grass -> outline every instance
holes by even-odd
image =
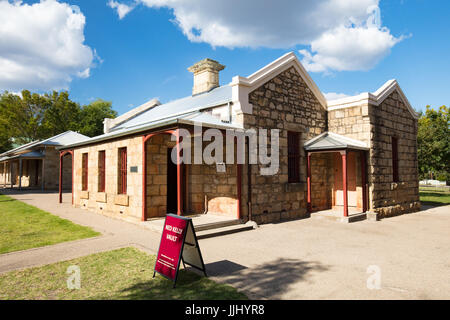
[[[62,242],[92,237],[100,234],[89,228],[75,224],[68,220],[62,219],[47,212],[4,195],[0,195],[0,254],[21,250],[50,245]]]
[[[421,204],[436,206],[449,205],[450,203],[450,192],[439,189],[434,189],[420,187],[419,191]]]
[[[66,300],[77,299],[119,299],[123,300],[130,299],[187,299],[247,299],[245,295],[228,285],[218,283],[189,271],[180,270],[176,289],[172,288],[172,282],[159,275],[152,279],[155,260],[155,256],[147,254],[135,248],[123,248],[116,250],[94,254],[72,260],[19,271],[13,271],[0,276],[0,299],[62,299]],[[67,268],[72,265],[79,266],[81,275],[81,288],[69,290],[67,286]]]

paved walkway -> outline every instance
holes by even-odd
[[[377,222],[367,221],[345,224],[318,218],[263,225],[256,230],[219,237],[199,240],[208,273],[213,280],[228,283],[245,292],[251,298],[268,299],[450,299],[450,205],[436,208],[429,208],[420,212],[391,218]],[[13,269],[45,264],[124,246],[134,245],[150,253],[156,253],[160,238],[157,233],[130,223],[113,219],[84,210],[72,208],[70,204],[70,194],[64,196],[65,204],[57,204],[57,194],[36,194],[13,194],[16,198],[79,224],[89,226],[104,234],[100,237],[8,254],[0,256],[0,272]],[[380,274],[380,289],[367,289],[367,280],[378,267]]]

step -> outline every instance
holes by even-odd
[[[197,225],[196,226],[194,222],[194,228],[196,232],[214,229],[226,227],[240,224],[242,223],[241,220],[237,219],[233,219],[235,220],[230,220],[215,222]]]
[[[347,217],[331,215],[324,214],[320,214],[320,212],[316,212],[318,213],[313,213],[312,212],[311,217],[317,219],[326,219],[339,222],[346,223],[351,223],[364,220],[367,219],[367,214],[365,213],[352,214]]]
[[[224,227],[205,230],[197,232],[196,233],[198,239],[203,239],[231,234],[239,232],[253,230],[254,228],[253,224],[236,224],[238,225],[233,225]]]

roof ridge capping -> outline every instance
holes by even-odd
[[[108,133],[109,132],[115,127],[116,127],[121,124],[156,106],[157,106],[161,105],[160,101],[156,98],[154,98],[137,107],[113,119],[109,118],[105,118],[103,122],[104,124],[104,133]]]
[[[247,77],[239,76],[234,76],[229,85],[233,87],[239,86],[246,87],[256,88],[263,84],[278,74],[293,66],[294,66],[311,91],[312,91],[317,98],[320,104],[325,108],[327,107],[327,101],[323,94],[299,60],[295,53],[292,51],[287,53],[263,67]]]
[[[407,98],[396,79],[392,79],[387,81],[379,88],[374,92],[366,92],[353,96],[346,97],[338,99],[327,101],[328,110],[331,111],[332,110],[350,107],[359,105],[364,102],[373,104],[377,106],[381,104],[394,90],[397,90],[400,96],[413,118],[418,119],[419,115],[414,109]]]

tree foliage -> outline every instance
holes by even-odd
[[[0,153],[11,149],[13,140],[15,144],[22,144],[37,140],[42,140],[51,137],[69,130],[76,131],[91,137],[98,135],[103,133],[103,118],[115,118],[117,114],[112,108],[111,102],[105,101],[100,99],[87,105],[81,106],[77,103],[71,100],[68,92],[64,91],[59,92],[55,91],[44,94],[32,93],[27,90],[23,90],[20,95],[5,92],[0,95]]]
[[[449,108],[445,106],[441,106],[438,110],[435,110],[428,106],[427,105],[425,113],[420,116],[418,123],[418,152],[419,174],[422,179],[431,177],[449,181],[450,179],[450,121]]]
[[[117,112],[113,110],[111,106],[111,102],[98,99],[90,104],[83,107],[81,111],[81,115],[80,130],[79,128],[80,133],[91,137],[103,134],[103,120],[106,118],[114,118],[117,116]]]

